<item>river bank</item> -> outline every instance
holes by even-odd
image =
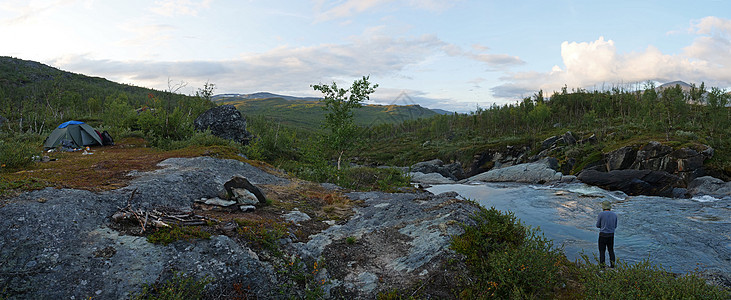
[[[561,246],[569,260],[577,260],[583,252],[591,257],[596,254],[596,216],[601,210],[601,202],[607,200],[613,202],[613,210],[619,215],[619,224],[615,239],[617,257],[629,263],[636,263],[646,259],[663,266],[673,272],[686,273],[698,270],[718,271],[731,275],[731,237],[728,230],[731,223],[731,203],[726,200],[707,197],[701,198],[679,199],[651,196],[629,196],[621,192],[612,192],[579,183],[540,185],[509,183],[477,183],[473,184],[458,184],[436,185],[426,189],[436,194],[443,192],[456,192],[465,198],[475,201],[485,207],[494,207],[502,211],[511,211],[528,225],[541,228],[546,237],[552,239],[557,246]]]

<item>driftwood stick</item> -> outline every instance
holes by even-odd
[[[163,217],[166,218],[180,221],[185,222],[186,220],[182,218],[177,217],[172,215],[167,215]]]
[[[131,208],[131,201],[135,195],[137,191],[137,189],[134,189],[131,194],[127,201],[127,207],[130,208]]]

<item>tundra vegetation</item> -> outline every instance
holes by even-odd
[[[365,76],[347,89],[338,88],[335,84],[312,86],[323,93],[328,117],[321,121],[326,130],[299,127],[281,123],[263,116],[247,115],[249,130],[257,137],[248,145],[240,145],[193,129],[193,119],[216,104],[210,101],[216,85],[207,83],[191,97],[177,93],[183,84],[170,84],[168,91],[158,91],[65,72],[34,62],[0,56],[0,200],[24,191],[51,186],[102,190],[119,188],[126,183],[121,174],[132,169],[143,171],[154,168],[154,163],[169,157],[209,156],[242,159],[236,154],[243,153],[253,165],[284,170],[293,176],[316,182],[330,182],[349,189],[394,191],[409,185],[409,180],[396,169],[372,167],[378,165],[408,165],[433,158],[469,164],[476,153],[510,145],[535,147],[542,139],[570,130],[584,137],[595,133],[598,143],[578,145],[554,154],[561,161],[571,158],[578,162],[571,172],[576,173],[585,165],[601,158],[601,153],[641,141],[658,140],[669,145],[708,144],[717,152],[707,166],[724,179],[731,179],[731,123],[730,96],[725,90],[692,85],[688,92],[677,86],[659,90],[651,83],[591,91],[565,88],[546,99],[542,91],[511,104],[495,105],[466,114],[437,115],[428,118],[364,127],[352,123],[359,105],[376,87]],[[630,265],[620,262],[614,272],[600,272],[591,258],[571,263],[537,229],[527,228],[510,213],[502,213],[492,209],[481,209],[463,235],[454,237],[451,247],[465,259],[453,263],[464,264],[466,271],[453,291],[455,298],[682,298],[729,299],[729,291],[708,285],[694,274],[677,276],[647,262]],[[43,155],[41,147],[44,138],[57,124],[72,119],[87,122],[98,129],[108,131],[124,146],[107,151],[119,164],[102,161],[92,155],[83,157],[58,152],[59,161],[54,170],[40,166],[31,157]],[[140,299],[176,299],[200,297],[209,279],[197,281],[177,273],[171,281],[151,284],[136,297]],[[274,253],[278,252],[276,241],[286,230],[280,225],[263,221],[239,220],[239,235]],[[173,239],[196,239],[209,237],[204,231],[172,228],[150,236],[152,242],[166,243]],[[297,261],[281,271],[308,287],[314,280],[308,264]],[[113,173],[93,178],[83,175],[83,170],[102,164]],[[336,204],[348,200],[320,195],[333,211]],[[386,299],[411,297],[395,291],[380,297]],[[313,287],[310,297],[322,297],[322,290]],[[355,162],[366,167],[342,164],[342,158]],[[348,237],[347,244],[361,243],[353,237]],[[312,270],[323,267],[314,261]]]

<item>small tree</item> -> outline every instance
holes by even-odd
[[[310,86],[315,90],[322,92],[324,96],[321,101],[326,105],[322,108],[328,111],[323,126],[325,129],[329,130],[329,134],[325,137],[326,145],[338,155],[337,164],[338,171],[340,170],[343,153],[351,147],[356,139],[355,135],[357,128],[354,122],[352,109],[361,107],[363,101],[369,100],[369,95],[373,93],[379,84],[372,85],[368,82],[369,76],[365,76],[361,79],[355,81],[349,89],[339,88],[335,82],[330,85],[319,84]]]

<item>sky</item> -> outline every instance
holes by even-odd
[[[36,61],[67,71],[106,78],[116,82],[166,90],[184,85],[178,92],[192,94],[207,82],[216,84],[215,94],[267,92],[296,96],[321,96],[310,85],[335,83],[345,88],[364,75],[379,86],[370,100],[384,104],[411,104],[462,112],[519,101],[542,90],[547,96],[562,88],[605,89],[613,87],[640,88],[648,81],[663,83],[677,80],[727,89],[731,88],[731,1],[641,1],[537,0],[533,1],[451,0],[245,0],[105,0],[0,0],[0,55]]]

